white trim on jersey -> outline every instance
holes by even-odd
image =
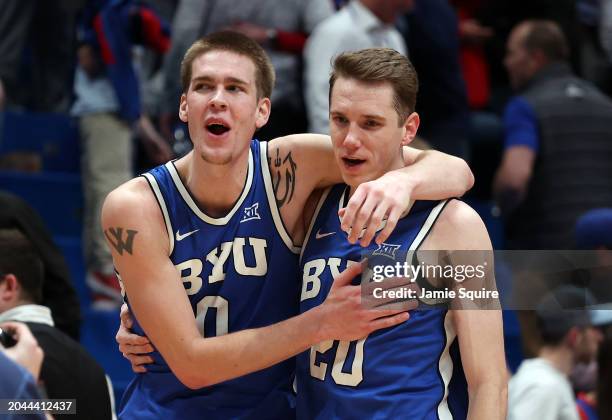
[[[316,221],[321,208],[323,205],[333,186],[330,186],[323,191],[319,199],[315,210],[312,216],[302,247],[299,260],[301,264],[304,251],[308,243],[313,228]]]
[[[444,208],[448,201],[448,200],[442,201],[432,209],[430,213],[419,232],[412,243],[409,249],[409,252],[415,250],[419,247],[433,225]]]
[[[272,184],[269,165],[268,166],[267,142],[260,142],[260,153],[261,169],[266,193],[268,200],[269,206],[276,229],[283,241],[290,251],[296,254],[300,254],[300,247],[294,245],[292,240],[283,223],[276,201]]]
[[[166,204],[158,184],[154,176],[149,173],[142,174],[147,180],[156,198],[162,212],[166,227],[168,235],[169,241],[169,255],[171,255],[173,251],[174,247],[174,235],[172,226]]]
[[[241,206],[249,192],[253,181],[253,168],[254,166],[252,153],[249,148],[249,160],[247,177],[241,195],[230,212],[222,218],[214,218],[205,214],[196,204],[181,180],[177,170],[172,161],[169,162],[165,165],[169,172],[178,191],[185,202],[197,217],[206,223],[219,226],[227,224],[232,217]]]
[[[453,373],[454,364],[451,356],[449,350],[457,335],[453,325],[451,312],[447,311],[445,315],[444,326],[446,340],[446,344],[444,349],[440,356],[438,365],[438,369],[444,385],[444,395],[438,406],[437,412],[440,420],[452,420],[453,416],[449,408],[448,403],[449,384]]]
[[[446,341],[445,347],[440,356],[438,364],[438,371],[443,382],[444,388],[444,393],[443,397],[438,405],[437,412],[440,420],[452,420],[453,416],[449,408],[448,403],[449,384],[452,377],[454,365],[449,350],[451,345],[457,336],[452,320],[451,312],[447,311],[445,315],[444,324],[444,330]],[[410,264],[414,253],[421,245],[448,202],[448,200],[443,200],[434,207],[431,211],[417,235],[410,246],[405,260]]]

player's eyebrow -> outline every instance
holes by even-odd
[[[238,84],[244,86],[248,86],[249,84],[248,82],[239,78],[231,76],[228,76],[223,79],[224,84],[225,83],[229,83]],[[195,77],[192,79],[192,83],[199,82],[214,82],[214,78],[210,76],[202,75],[204,76],[199,76]]]
[[[386,121],[386,119],[384,116],[380,115],[370,114],[365,114],[367,115],[363,115],[362,118],[370,120],[374,120],[381,123]]]

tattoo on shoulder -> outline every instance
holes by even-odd
[[[293,159],[290,150],[283,159],[280,154],[278,147],[274,151],[275,156],[273,161],[269,156],[268,159],[268,163],[271,171],[273,188],[277,206],[279,209],[285,204],[290,202],[294,195],[296,183],[296,173],[297,165]]]
[[[131,255],[133,252],[133,246],[134,238],[138,231],[129,229],[126,229],[124,235],[124,229],[120,227],[111,227],[104,231],[105,236],[112,247],[116,250],[119,255],[123,255],[124,250]]]

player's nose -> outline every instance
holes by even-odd
[[[359,129],[353,124],[351,124],[346,132],[346,134],[343,140],[343,146],[347,148],[358,148],[361,144],[360,140]]]
[[[219,88],[214,91],[214,92],[209,101],[209,105],[213,108],[218,109],[224,109],[227,105],[227,101],[225,95],[224,89]]]

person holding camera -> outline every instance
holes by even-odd
[[[36,384],[42,364],[44,354],[33,335],[25,324],[16,322],[5,322],[0,325],[0,376],[2,380],[0,384],[0,398],[13,399],[36,399],[41,398]],[[44,415],[39,415],[38,418],[45,419]]]

